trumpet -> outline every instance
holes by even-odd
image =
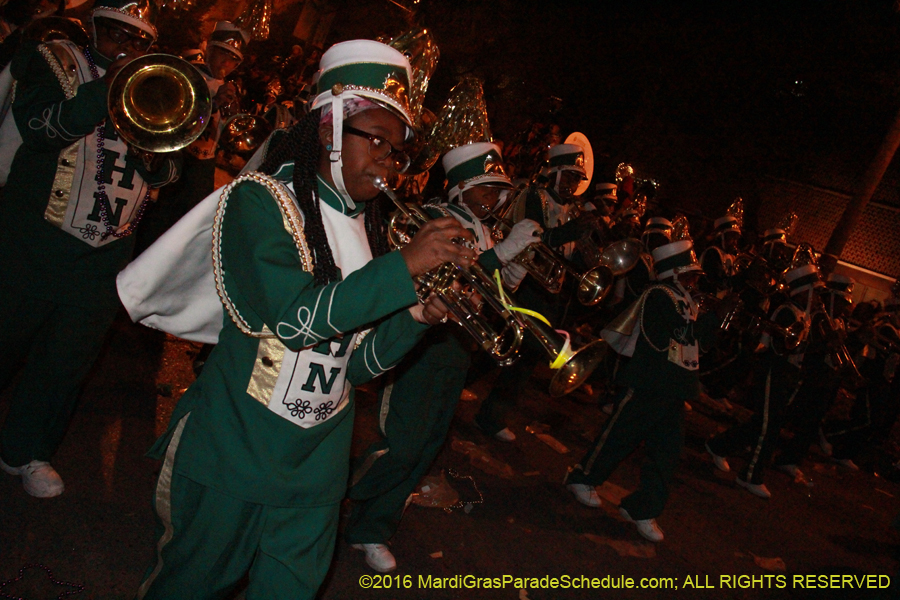
[[[723,302],[728,296],[721,298],[708,294],[697,292],[692,292],[691,296],[697,303],[700,310],[706,312],[717,311]],[[722,318],[719,327],[719,332],[724,333],[729,332],[735,323],[737,315],[741,313],[743,309],[743,301],[738,297],[734,304]]]
[[[576,296],[581,304],[587,306],[594,306],[600,303],[611,290],[615,274],[609,266],[601,264],[581,274],[565,259],[545,243],[536,241],[512,260],[520,264],[549,292],[555,294],[560,292],[567,272],[578,282]],[[493,211],[490,207],[480,204],[481,208],[494,218],[495,223],[490,236],[495,240],[502,239],[502,226],[510,230],[514,224],[502,215]]]
[[[773,321],[760,317],[753,316],[751,319],[753,326],[758,328],[767,333],[777,335],[782,338],[785,348],[790,351],[795,350],[803,340],[806,327],[804,323],[800,321],[796,321],[788,327],[781,326]]]
[[[551,380],[550,396],[557,397],[570,393],[582,384],[605,357],[606,344],[601,340],[594,341],[577,350],[573,350],[567,333],[558,331],[526,313],[503,296],[501,290],[484,269],[477,262],[465,269],[453,263],[446,263],[417,278],[419,299],[423,301],[433,293],[448,307],[450,312],[482,349],[488,351],[501,366],[507,366],[516,361],[526,330],[533,334],[552,360],[551,368],[557,371]],[[397,207],[410,225],[420,227],[433,219],[424,209],[401,201],[382,178],[378,177],[372,181]],[[453,287],[455,281],[464,283],[480,295],[486,305],[497,314],[503,323],[498,332],[481,311],[466,295]]]
[[[820,299],[817,298],[817,304],[825,318],[817,320],[819,333],[828,346],[831,364],[835,370],[848,372],[854,387],[861,387],[866,384],[866,380],[859,371],[843,340],[843,321],[839,326],[825,308]]]

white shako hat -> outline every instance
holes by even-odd
[[[786,233],[784,229],[776,228],[764,230],[764,232],[761,240],[763,245],[777,243],[786,244]]]
[[[813,264],[805,264],[786,271],[784,278],[789,288],[789,292],[791,296],[801,293],[813,288],[819,288],[825,286],[821,280],[818,268]]]
[[[250,34],[228,21],[218,21],[208,41],[208,46],[214,46],[228,51],[236,56],[239,60],[243,61],[244,55],[243,53],[250,40]]]
[[[346,189],[342,174],[343,105],[345,101],[362,98],[373,102],[394,114],[407,126],[407,140],[415,136],[409,105],[409,95],[412,73],[409,61],[401,52],[385,44],[371,40],[352,40],[336,44],[327,50],[321,57],[317,74],[315,97],[309,110],[330,106],[333,117],[333,139],[330,153],[331,173],[337,190],[351,209],[356,206]]]
[[[504,170],[502,155],[498,145],[488,142],[475,142],[454,148],[447,152],[442,159],[442,164],[447,177],[446,186],[449,200],[454,201],[463,191],[479,185],[508,188],[514,187]]]
[[[740,234],[741,230],[736,217],[732,215],[727,215],[714,221],[715,235],[721,235],[729,231],[733,231]]]
[[[181,58],[186,61],[193,64],[204,63],[204,53],[202,49],[198,48],[192,48],[185,50],[181,53]]]
[[[95,4],[91,14],[92,20],[98,17],[118,21],[138,29],[147,34],[147,37],[155,41],[159,37],[155,24],[159,9],[157,3],[153,0],[99,0]]]
[[[558,144],[550,148],[548,152],[548,173],[554,173],[565,170],[571,170],[580,173],[582,179],[587,179],[585,167],[584,151],[581,146],[574,144]]]
[[[842,297],[848,301],[852,301],[852,295],[855,284],[855,280],[848,276],[836,273],[832,273],[828,275],[825,284],[827,290]]]
[[[696,271],[702,273],[702,269],[696,257],[692,243],[688,238],[663,245],[653,250],[651,254],[654,262],[654,267],[657,273],[657,278],[661,280],[690,271]]]
[[[647,220],[644,229],[644,234],[653,233],[659,233],[670,239],[673,228],[672,223],[667,219],[660,217],[652,217]]]
[[[604,200],[617,201],[617,186],[615,183],[602,182],[595,184],[594,189],[595,197],[598,197]]]

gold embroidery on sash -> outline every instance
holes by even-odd
[[[56,174],[51,189],[51,193],[44,216],[45,220],[58,228],[62,228],[70,197],[73,184],[77,155],[84,139],[82,139],[69,146],[60,152]]]
[[[260,339],[256,358],[246,392],[252,397],[265,406],[269,406],[271,395],[277,381],[282,365],[286,348],[277,337],[272,336]],[[267,327],[263,327],[263,333],[271,334]]]
[[[313,269],[312,254],[306,242],[303,227],[303,217],[285,185],[266,175],[256,172],[250,172],[236,179],[224,188],[221,194],[213,226],[213,262],[215,283],[217,292],[230,317],[241,332],[252,337],[265,338],[275,337],[272,332],[264,328],[264,332],[254,332],[228,296],[224,283],[221,256],[221,229],[228,200],[235,186],[245,181],[253,181],[265,187],[277,202],[282,215],[285,228],[292,236],[299,253],[302,267],[304,271],[311,273]]]

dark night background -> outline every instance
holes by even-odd
[[[810,181],[848,193],[872,158],[898,107],[898,14],[890,1],[696,2],[543,2],[532,0],[423,0],[418,8],[417,22],[431,28],[442,55],[425,104],[436,112],[461,75],[482,77],[494,136],[511,142],[529,119],[546,117],[551,94],[564,100],[559,119],[564,135],[576,130],[585,132],[594,147],[598,176],[611,181],[618,162],[633,163],[638,176],[660,181],[662,197],[716,216],[739,194],[753,204],[757,178],[767,175]],[[360,36],[395,35],[404,30],[408,13],[386,0],[344,3],[338,10],[329,42]],[[889,175],[875,199],[900,206]]]

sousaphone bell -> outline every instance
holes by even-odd
[[[110,118],[120,136],[128,143],[138,149],[154,153],[169,152],[186,147],[199,137],[209,122],[212,108],[211,96],[204,77],[194,66],[180,58],[166,54],[149,54],[132,61],[120,70],[110,86],[108,97]]]

